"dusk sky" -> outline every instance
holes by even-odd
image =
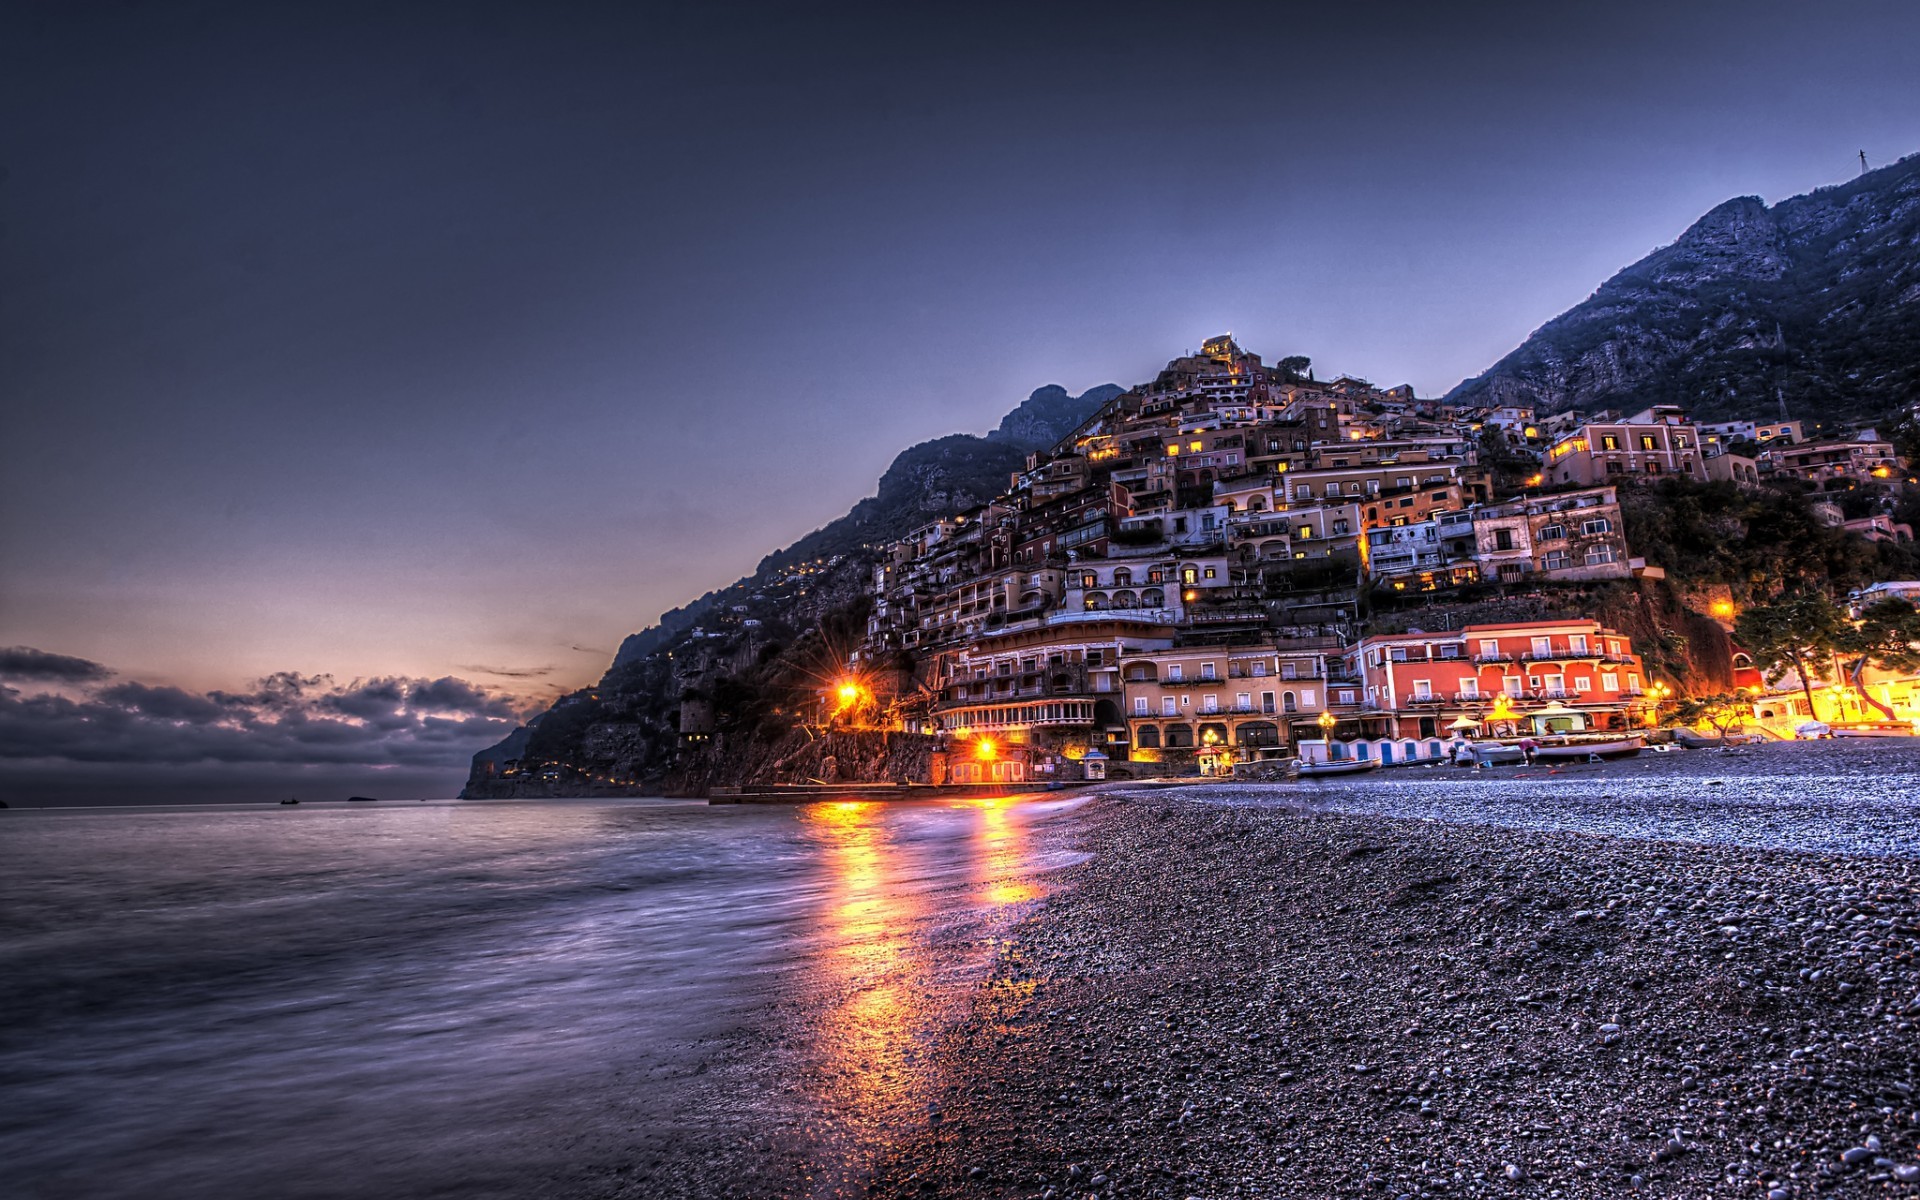
[[[903,446],[952,431],[985,431],[1036,386],[1137,382],[1207,335],[1230,330],[1251,349],[1438,395],[1729,196],[1788,197],[1920,149],[1920,8],[1908,3],[1226,6],[421,5],[11,4],[0,17],[0,648],[0,716],[0,794],[80,794],[138,778],[232,796],[296,767],[330,786],[377,768],[412,794],[451,794],[467,760],[532,703],[599,677],[620,639],[849,508]]]

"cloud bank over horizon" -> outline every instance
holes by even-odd
[[[423,780],[462,776],[474,751],[503,737],[541,704],[456,677],[420,678],[388,676],[339,682],[327,674],[272,673],[243,690],[198,691],[125,679],[102,663],[27,647],[0,648],[0,770],[13,780],[8,791],[38,792],[28,781],[55,776],[61,768],[87,767],[89,776],[111,788],[116,767],[131,785],[148,769],[162,769],[174,781],[169,790],[193,789],[193,768],[202,767],[230,780],[243,775],[265,787],[278,768],[356,772],[402,772]]]

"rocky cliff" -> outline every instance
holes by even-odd
[[[1768,206],[1756,196],[1731,199],[1703,216],[1675,242],[1616,274],[1581,304],[1549,322],[1484,374],[1459,384],[1447,398],[1457,403],[1523,404],[1550,411],[1679,403],[1703,418],[1774,415],[1783,399],[1792,417],[1840,422],[1882,421],[1920,400],[1920,154],[1848,182]]]
[[[599,684],[563,698],[532,724],[475,756],[464,797],[591,795],[634,788],[696,790],[724,782],[790,781],[819,771],[794,723],[816,681],[837,670],[862,628],[873,550],[932,520],[971,508],[1001,493],[1032,452],[1053,446],[1123,390],[1106,384],[1075,396],[1051,384],[1036,390],[985,437],[960,433],[922,443],[900,453],[880,479],[875,495],[859,502],[848,514],[762,560],[754,574],[663,615],[658,624],[626,638]],[[864,750],[843,746],[838,768],[844,778],[910,777],[921,752],[902,741]],[[679,738],[681,705],[696,704],[713,719],[709,740],[685,746]]]

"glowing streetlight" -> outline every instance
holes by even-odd
[[[990,737],[983,737],[977,740],[974,750],[975,757],[983,761],[992,761],[998,756],[998,748],[995,742]]]
[[[1316,722],[1323,732],[1323,736],[1330,733],[1337,723],[1337,718],[1329,711],[1323,710],[1317,718]]]
[[[1711,614],[1715,617],[1724,620],[1731,618],[1735,612],[1735,607],[1730,600],[1715,600],[1710,607]]]

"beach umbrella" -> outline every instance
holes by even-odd
[[[1484,722],[1464,715],[1449,724],[1448,728],[1455,730],[1467,730],[1476,728]]]

